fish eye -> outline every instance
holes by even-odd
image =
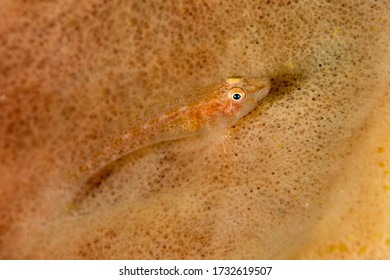
[[[238,87],[234,87],[229,90],[229,98],[236,102],[242,100],[244,97],[245,99],[245,93],[242,89]]]
[[[234,100],[238,100],[241,99],[241,94],[237,93],[234,93],[232,96],[232,97]]]

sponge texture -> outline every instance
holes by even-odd
[[[94,0],[38,1],[4,0],[0,14],[0,258],[45,259],[234,259],[332,258],[345,259],[390,258],[390,137],[389,46],[390,41],[389,6],[385,1],[215,1],[148,1]],[[267,76],[272,80],[272,91],[255,108],[231,129],[229,138],[196,137],[153,145],[132,153],[114,164],[110,170],[85,187],[72,183],[67,174],[95,149],[129,123],[168,109],[173,100],[186,104],[187,93],[196,88],[217,82],[230,75]]]

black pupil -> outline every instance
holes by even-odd
[[[232,97],[233,97],[234,100],[239,100],[241,98],[241,94],[237,93],[234,93]]]

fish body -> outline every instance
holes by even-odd
[[[138,149],[160,142],[174,140],[201,134],[204,133],[212,133],[216,128],[225,127],[227,128],[232,126],[255,106],[258,101],[267,95],[270,89],[270,81],[266,78],[229,77],[223,82],[207,87],[202,90],[194,91],[192,100],[181,107],[172,109],[167,112],[163,112],[156,117],[147,119],[135,126],[127,129],[125,128],[119,136],[108,141],[107,145],[97,152],[93,154],[78,168],[77,173],[84,177],[89,178],[109,164]]]

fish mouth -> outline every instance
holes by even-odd
[[[255,89],[255,101],[258,101],[268,95],[269,91],[270,91],[271,85],[270,79],[264,77],[262,78],[251,78],[250,81],[253,85]]]

